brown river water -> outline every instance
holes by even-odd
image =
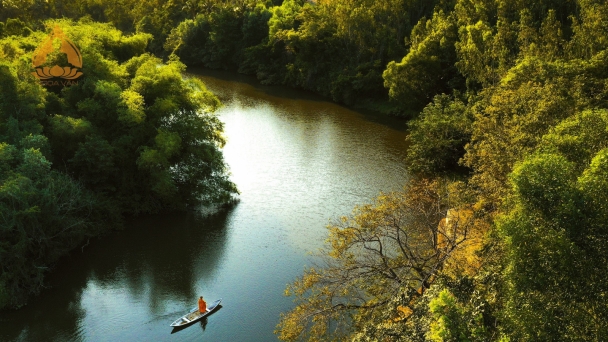
[[[223,154],[241,194],[239,204],[209,216],[196,212],[148,216],[131,219],[124,230],[94,240],[64,258],[47,279],[48,289],[20,310],[0,314],[0,341],[277,341],[273,332],[281,314],[294,306],[292,299],[283,295],[285,287],[315,260],[309,253],[322,247],[329,221],[350,213],[355,205],[368,203],[381,191],[399,190],[408,178],[404,162],[406,148],[404,123],[351,110],[310,93],[277,87],[259,85],[255,79],[237,74],[205,70],[189,70],[188,76],[201,78],[225,105],[218,113],[225,126],[226,145]],[[179,331],[173,331],[169,324],[195,306],[201,294],[209,303],[222,297],[221,308],[201,322]]]

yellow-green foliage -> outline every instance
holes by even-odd
[[[296,296],[296,307],[282,316],[276,331],[281,339],[287,341],[306,339],[315,341],[346,337],[364,328],[376,338],[387,337],[404,330],[398,318],[404,308],[412,309],[444,266],[447,259],[466,245],[474,227],[473,220],[459,220],[452,214],[450,224],[443,224],[447,208],[463,208],[467,206],[455,192],[459,187],[421,180],[409,182],[404,191],[380,195],[373,204],[356,207],[352,217],[344,217],[337,223],[328,227],[329,235],[326,248],[319,253],[326,266],[307,270],[303,276],[287,287],[286,294]]]
[[[388,90],[390,97],[407,105],[410,109],[418,111],[431,101],[436,94],[449,93],[453,89],[461,86],[464,80],[455,67],[456,57],[455,43],[458,37],[455,15],[451,14],[445,14],[442,10],[434,13],[430,20],[422,20],[413,28],[410,39],[412,43],[408,53],[399,63],[390,62],[383,73],[384,85]]]
[[[433,317],[427,337],[432,341],[437,342],[446,342],[450,341],[469,342],[485,339],[485,330],[482,323],[482,318],[480,314],[475,315],[467,312],[467,308],[458,302],[457,298],[446,289],[444,289],[434,298],[429,302],[429,310]]]
[[[1,209],[19,213],[24,220],[9,222],[12,240],[0,239],[0,250],[16,247],[23,254],[27,248],[15,241],[26,241],[40,213],[61,208],[25,195],[34,194],[49,184],[82,197],[86,206],[56,216],[77,218],[97,202],[88,191],[107,194],[130,212],[149,211],[172,203],[182,207],[201,200],[227,199],[234,188],[224,176],[225,169],[218,148],[224,145],[221,123],[210,113],[221,104],[198,80],[182,80],[183,63],[220,68],[231,68],[256,75],[261,81],[308,89],[348,104],[394,100],[385,110],[417,117],[410,125],[409,171],[435,176],[455,176],[465,180],[449,194],[467,206],[445,207],[428,221],[431,225],[404,224],[417,256],[437,267],[429,271],[396,252],[378,260],[373,276],[348,279],[335,288],[329,285],[357,265],[362,247],[354,247],[360,236],[384,236],[391,220],[423,223],[407,198],[391,194],[379,198],[376,206],[362,206],[352,217],[330,228],[326,256],[336,263],[311,270],[289,288],[299,304],[282,318],[278,336],[289,341],[305,335],[313,340],[330,338],[329,322],[337,322],[337,336],[366,341],[383,338],[411,341],[438,340],[563,341],[606,340],[605,282],[606,246],[606,112],[608,101],[608,2],[599,0],[466,0],[443,1],[399,0],[237,1],[79,0],[66,2],[4,1],[0,17],[0,139]],[[59,24],[82,51],[85,77],[78,84],[54,93],[44,90],[31,75],[31,54],[54,24]],[[449,254],[445,247],[455,242],[447,232],[451,218],[471,215],[471,235]],[[0,281],[0,306],[18,292],[22,298],[38,285],[23,289],[19,279],[9,277],[3,259]],[[88,233],[93,224],[76,228],[71,236],[58,235],[71,246]],[[421,187],[413,192],[419,204],[435,197]],[[170,54],[168,65],[144,51],[163,52]],[[36,285],[42,273],[25,271],[23,278]],[[93,21],[107,21],[136,34],[127,36],[109,25]],[[70,17],[80,23],[64,20],[42,21],[51,17]],[[24,271],[39,265],[20,264],[14,261]],[[44,250],[62,250],[55,244]],[[394,274],[388,270],[407,265]],[[57,170],[77,178],[80,184]],[[414,274],[420,279],[402,278]]]
[[[205,89],[200,81],[182,79],[184,65],[174,58],[167,64],[144,52],[152,35],[146,34],[125,35],[110,24],[94,23],[87,19],[76,22],[63,19],[45,21],[43,30],[11,35],[0,39],[0,160],[0,308],[21,306],[30,295],[40,291],[47,268],[62,255],[88,238],[119,224],[123,215],[141,212],[151,212],[161,208],[181,209],[203,203],[228,201],[236,190],[228,178],[220,149],[223,144],[222,125],[212,112],[219,105],[219,100]],[[80,50],[83,62],[82,75],[71,86],[45,89],[32,74],[32,57],[36,48],[48,36],[48,30],[58,25],[65,34]],[[52,65],[66,59],[63,53],[50,53],[46,62]]]
[[[505,317],[510,325],[510,335],[521,341],[537,340],[602,341],[608,337],[608,331],[604,324],[608,319],[605,303],[608,275],[605,269],[596,265],[607,263],[608,228],[606,222],[608,143],[603,137],[608,127],[607,110],[582,112],[566,120],[543,138],[539,152],[525,158],[517,164],[510,178],[514,193],[509,203],[509,211],[499,219],[498,225],[505,242],[507,262],[505,277],[507,302],[505,308]]]
[[[419,117],[410,124],[409,169],[417,173],[445,176],[448,164],[466,180],[467,188],[456,192],[472,194],[467,202],[476,204],[457,210],[446,210],[444,227],[449,227],[450,216],[474,216],[468,242],[450,255],[431,280],[436,289],[412,301],[396,303],[392,313],[381,316],[353,314],[354,338],[363,341],[377,339],[416,341],[432,340],[439,341],[494,340],[509,341],[601,341],[607,338],[608,319],[605,302],[608,276],[605,269],[607,250],[607,172],[608,45],[605,16],[608,6],[605,2],[592,0],[561,1],[457,0],[453,8],[420,21],[412,30],[409,51],[401,61],[389,63],[383,78],[392,98],[407,106],[426,106]],[[346,270],[358,259],[349,247],[355,239],[352,227],[330,229],[330,257],[346,259],[338,269]],[[365,214],[345,225],[356,227],[363,222],[378,224],[382,221],[378,216]],[[310,308],[303,304],[282,319],[289,322]],[[373,290],[373,298],[389,293],[388,286]],[[454,76],[465,78],[464,86],[447,82]],[[314,292],[297,303],[324,297]],[[334,268],[317,269],[321,279]],[[446,92],[430,102],[436,92]],[[446,86],[446,90],[438,90],[438,84]],[[395,208],[386,208],[390,212],[400,212]],[[411,285],[400,284],[402,290]]]

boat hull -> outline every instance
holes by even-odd
[[[191,324],[198,321],[208,315],[216,309],[219,305],[222,299],[219,299],[210,304],[207,308],[207,311],[203,313],[199,313],[198,307],[196,307],[186,314],[174,321],[170,326],[173,327],[183,327]]]

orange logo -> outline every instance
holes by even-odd
[[[35,70],[32,74],[41,80],[46,80],[54,77],[72,80],[79,78],[83,73],[78,69],[82,68],[82,57],[80,52],[73,42],[67,38],[59,26],[55,26],[52,33],[48,37],[37,49],[33,56],[33,66]],[[46,66],[41,67],[46,61],[49,53],[54,52],[53,43],[57,38],[62,42],[59,51],[67,55],[67,62],[72,66],[63,66],[55,65],[51,67]]]

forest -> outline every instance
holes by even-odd
[[[200,66],[255,75],[260,82],[314,91],[336,102],[405,118],[409,129],[407,166],[412,178],[401,192],[381,194],[373,203],[357,206],[351,215],[336,219],[328,228],[327,243],[317,256],[326,262],[308,269],[285,290],[296,301],[292,310],[282,315],[274,333],[282,340],[435,341],[608,341],[608,113],[608,4],[600,0],[340,0],[196,1],[14,0],[0,2],[0,307],[17,307],[42,289],[44,276],[61,255],[108,229],[119,227],[125,216],[167,210],[181,210],[202,203],[221,203],[238,191],[228,178],[221,153],[222,125],[212,113],[221,104],[200,82],[180,77],[186,66]],[[84,77],[77,84],[59,90],[45,88],[31,75],[34,50],[56,25],[82,50]]]

